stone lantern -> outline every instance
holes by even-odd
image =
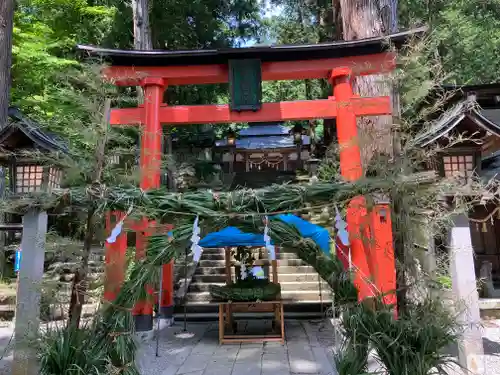
[[[21,248],[16,303],[15,344],[12,374],[19,374],[34,375],[39,373],[36,349],[34,349],[32,343],[37,340],[39,334],[40,304],[40,287],[43,278],[44,264],[45,242],[47,227],[47,213],[37,208],[29,208],[23,215]],[[66,152],[66,148],[54,137],[42,131],[37,124],[27,118],[16,108],[8,108],[9,121],[0,131],[0,163],[3,172],[7,172],[8,186],[7,197],[21,198],[25,195],[40,192],[45,192],[60,186],[61,176],[61,171],[56,167],[40,161],[34,155],[38,153],[52,154],[59,152]]]

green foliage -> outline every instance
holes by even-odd
[[[85,375],[98,375],[107,373],[106,369],[108,361],[107,354],[103,341],[96,336],[94,330],[95,326],[89,326],[79,329],[72,327],[56,327],[49,328],[42,338],[38,354],[40,361],[40,375],[60,375],[64,374]]]
[[[261,301],[268,301],[275,300],[279,294],[281,290],[280,284],[273,283],[267,280],[251,279],[244,279],[233,284],[218,286],[220,285],[210,285],[210,293],[213,298],[222,301],[244,302]]]
[[[54,117],[64,112],[68,116],[67,108],[61,108],[59,101],[61,73],[79,66],[78,62],[73,51],[77,42],[99,43],[110,29],[114,15],[114,8],[101,6],[91,6],[87,0],[23,0],[19,2],[14,21],[12,84],[11,101],[29,115],[34,116],[47,123],[49,119],[58,131]]]
[[[441,302],[426,298],[422,303],[412,303],[406,311],[396,318],[393,310],[378,302],[375,310],[360,305],[346,313],[344,322],[356,322],[355,330],[347,324],[345,329],[356,335],[362,340],[368,341],[376,351],[376,358],[385,369],[389,375],[430,375],[432,370],[440,374],[447,374],[446,370],[454,361],[452,357],[445,354],[445,350],[456,343],[460,333],[455,317],[451,314],[448,307],[444,306]]]
[[[75,108],[68,107],[68,100],[64,100],[64,106],[60,101],[65,93],[60,84],[79,67],[81,60],[74,50],[76,44],[92,44],[115,48],[133,48],[132,11],[128,3],[120,0],[19,0],[15,16],[11,102],[21,108],[25,114],[32,116],[47,125],[49,129],[66,135],[72,124],[67,120],[73,116]],[[217,0],[181,2],[170,0],[151,1],[150,20],[154,48],[164,49],[190,49],[227,47],[236,45],[257,34],[260,23],[258,1],[231,0],[222,2]],[[167,98],[170,104],[202,104],[220,101],[219,97],[227,96],[227,85],[201,85],[168,88]],[[124,92],[131,98],[135,98],[134,88]],[[87,141],[78,139],[81,144]]]
[[[498,81],[500,76],[500,62],[497,52],[500,48],[500,0],[455,0],[451,1],[441,0],[423,2],[419,0],[399,0],[399,15],[401,25],[407,27],[419,23],[425,23],[430,25],[432,29],[432,37],[436,44],[436,51],[439,55],[446,73],[450,76],[448,81],[460,84],[487,83]]]
[[[452,281],[450,276],[445,275],[441,275],[439,276],[438,276],[436,281],[438,282],[443,289],[447,290],[451,290],[452,288]]]

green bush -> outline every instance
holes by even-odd
[[[72,327],[62,327],[50,328],[41,339],[39,355],[41,366],[40,375],[98,375],[107,373],[106,369],[107,365],[107,353],[105,349],[105,345],[96,333],[94,326],[88,326],[79,329]]]
[[[350,336],[356,335],[358,341],[369,342],[370,346],[375,349],[378,362],[384,367],[388,375],[430,375],[432,370],[444,374],[448,366],[455,362],[453,358],[444,351],[455,343],[459,335],[459,331],[454,318],[451,314],[439,301],[427,300],[421,303],[411,304],[405,312],[396,318],[393,309],[378,302],[374,311],[363,305],[349,311],[349,316],[343,320]],[[354,326],[348,322],[356,322]]]

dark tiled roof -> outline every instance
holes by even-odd
[[[483,159],[481,165],[481,176],[485,181],[489,181],[493,178],[500,179],[500,151],[497,152]]]
[[[18,108],[14,107],[9,107],[8,112],[9,120],[6,126],[0,129],[0,145],[13,133],[18,130],[22,132],[27,137],[39,148],[48,152],[53,152],[57,151],[68,152],[67,145],[58,137],[47,132],[42,131],[37,123],[24,116]]]
[[[448,134],[466,118],[469,118],[481,128],[500,137],[500,122],[495,122],[496,110],[483,110],[478,107],[473,99],[469,99],[467,98],[455,104],[430,125],[426,132],[418,135],[413,141],[416,146],[425,147],[429,145]]]
[[[265,136],[267,137],[257,136],[247,137],[240,139],[236,139],[236,149],[247,149],[251,150],[266,149],[270,149],[291,148],[296,147],[292,136],[288,135],[284,136]],[[302,135],[302,144],[307,146],[310,142],[309,136]],[[221,147],[227,146],[227,140],[221,140],[216,142],[216,146]]]
[[[238,131],[239,137],[258,136],[270,136],[283,135],[288,136],[290,133],[290,129],[283,125],[274,123],[268,124],[250,124],[248,128],[242,129]]]

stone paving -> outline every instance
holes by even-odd
[[[188,324],[188,330],[194,333],[194,337],[187,339],[180,339],[175,337],[175,333],[183,329],[180,325],[164,329],[160,334],[159,357],[155,357],[156,345],[154,341],[143,344],[140,349],[137,362],[142,375],[272,375],[308,374],[313,375],[336,375],[332,353],[334,341],[333,329],[330,322],[326,320],[321,322],[287,320],[285,324],[286,338],[285,344],[277,343],[251,344],[218,344],[218,323],[194,323]],[[242,322],[247,325],[256,325],[260,322]]]
[[[334,334],[330,321],[303,321],[286,320],[286,344],[282,345],[278,343],[229,345],[218,346],[218,323],[188,323],[188,330],[196,335],[188,339],[177,339],[174,334],[182,330],[182,326],[178,323],[173,327],[162,330],[160,336],[159,357],[156,357],[156,342],[152,341],[142,344],[139,349],[137,363],[143,375],[293,375],[297,374],[330,375],[337,375],[333,361]],[[484,327],[483,340],[485,352],[484,362],[486,375],[500,375],[500,320],[483,321]],[[6,322],[0,325],[0,375],[10,375],[12,363],[12,324]],[[448,375],[456,375],[456,371],[450,371]]]

